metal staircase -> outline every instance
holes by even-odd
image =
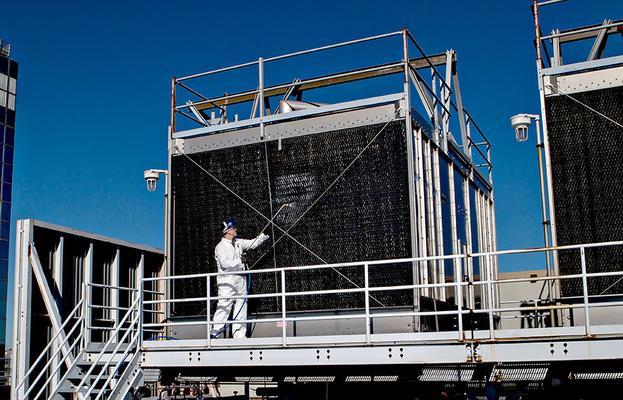
[[[90,310],[100,307],[88,303],[84,298],[92,298],[84,295],[90,289],[86,283],[82,298],[70,313],[54,336],[32,364],[17,388],[18,400],[101,400],[132,399],[132,389],[142,385],[143,374],[140,365],[141,318],[140,297],[136,289],[122,288],[131,292],[132,302],[121,319],[108,331],[106,343],[90,343]]]

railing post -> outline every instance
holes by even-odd
[[[211,304],[210,300],[211,294],[210,281],[210,277],[208,274],[206,277],[206,321],[207,347],[210,348],[211,346],[211,326],[210,322],[211,310]]]
[[[144,287],[143,274],[141,274],[139,284],[139,289],[137,293],[138,297],[137,309],[138,313],[138,325],[137,323],[138,336],[137,345],[140,350],[143,346],[143,327],[144,307],[143,303],[144,297]]]
[[[589,304],[588,289],[586,264],[585,251],[585,247],[580,247],[581,265],[581,270],[583,290],[583,297],[585,321],[585,332],[588,337],[591,331],[589,309]]]
[[[369,266],[366,262],[364,265],[364,277],[365,309],[366,321],[365,319],[366,329],[366,344],[371,344],[371,319],[370,315],[369,292]]]
[[[82,330],[83,334],[81,342],[82,342],[82,349],[86,349],[87,345],[87,332],[89,328],[88,325],[88,317],[87,319],[88,314],[87,293],[87,283],[83,281],[82,286],[82,299],[83,303],[81,309],[82,307]]]
[[[285,271],[283,268],[281,271],[281,299],[282,321],[282,344],[285,348],[286,344],[287,329],[286,320],[286,284]]]
[[[494,322],[493,311],[494,307],[493,294],[493,273],[491,265],[491,255],[485,255],[485,265],[487,276],[487,285],[488,293],[487,300],[488,306],[489,328],[490,338],[492,341],[495,337],[494,332]]]
[[[264,139],[264,117],[265,113],[264,84],[264,60],[261,56],[258,60],[258,72],[259,88],[258,92],[259,100],[260,114],[259,112],[260,120],[260,137]]]
[[[457,307],[457,325],[459,332],[459,340],[463,340],[464,336],[462,314],[462,275],[460,269],[461,262],[454,258],[453,263],[455,267],[455,282],[456,288],[455,295]]]
[[[138,297],[137,308],[139,314],[137,326],[139,338],[138,337],[137,344],[139,349],[142,349],[144,336],[143,332],[144,302],[143,304],[145,292],[144,290],[145,264],[145,255],[141,254],[138,266],[136,271],[137,275],[138,282],[137,293],[136,291]],[[152,298],[156,298],[155,296]]]

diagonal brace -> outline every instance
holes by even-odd
[[[34,243],[30,242],[29,245],[29,257],[31,266],[40,291],[53,328],[54,333],[60,332],[58,336],[63,344],[61,347],[61,351],[65,359],[65,363],[69,369],[73,366],[74,357],[67,342],[67,338],[64,331],[62,331],[62,319],[51,291],[48,284]]]

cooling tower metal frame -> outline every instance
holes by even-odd
[[[572,149],[562,149],[565,134],[569,134],[561,124],[578,124],[573,115],[586,115],[582,118],[594,117],[605,124],[604,129],[619,129],[612,120],[598,110],[608,106],[604,97],[609,92],[620,90],[623,85],[623,55],[604,56],[607,49],[608,39],[623,32],[623,20],[615,21],[608,19],[599,24],[564,30],[555,29],[548,35],[543,35],[539,21],[539,6],[548,5],[535,3],[533,9],[535,21],[538,78],[545,154],[545,164],[547,180],[547,193],[551,242],[554,247],[581,242],[616,240],[607,235],[599,237],[586,237],[589,233],[573,235],[571,231],[578,231],[590,221],[598,223],[589,216],[591,205],[586,209],[577,208],[582,201],[591,201],[592,191],[598,188],[590,189],[591,194],[578,193],[575,197],[569,191],[588,191],[578,183],[587,172],[568,172],[572,166],[565,166],[565,158],[581,158],[586,156],[571,156]],[[570,258],[559,252],[553,252],[554,274],[571,274],[579,271],[579,259]],[[592,41],[592,45],[584,60],[563,60],[563,50],[571,50],[580,42]],[[567,281],[563,286],[559,281],[555,287],[557,297],[573,297],[581,291],[577,283]],[[613,253],[598,255],[587,255],[587,270],[600,271],[598,258],[614,257]],[[612,283],[604,278],[602,284],[595,283],[589,291],[592,298],[597,298],[602,290]],[[567,195],[561,194],[563,185],[560,177],[565,174],[579,175],[567,184]],[[585,146],[599,146],[599,144],[576,143],[577,151],[585,152]],[[597,135],[587,127],[576,135],[583,136]],[[575,222],[570,220],[569,208],[576,207]],[[559,221],[563,212],[566,216]],[[588,167],[588,160],[582,168]],[[552,139],[556,142],[552,149]],[[560,170],[567,167],[567,172]],[[560,187],[556,189],[556,181]],[[584,223],[579,222],[580,217]]]
[[[456,189],[462,199],[468,233],[476,226],[469,222],[470,207],[469,190],[478,186],[484,200],[472,204],[474,214],[486,221],[486,229],[478,222],[477,234],[487,242],[487,251],[495,250],[493,195],[491,176],[490,143],[463,105],[456,65],[456,54],[452,50],[431,56],[426,55],[407,29],[400,31],[273,57],[183,77],[172,79],[171,108],[171,123],[169,133],[169,176],[171,176],[173,158],[236,146],[284,140],[299,136],[326,132],[330,128],[350,128],[397,120],[403,120],[406,138],[411,255],[434,255],[443,248],[441,228],[430,222],[430,218],[441,218],[438,168],[440,153],[450,160],[450,175],[452,198]],[[403,60],[268,86],[264,84],[266,64],[297,57],[392,38],[399,39],[401,43],[400,55]],[[375,79],[389,76],[401,77],[402,84],[399,92],[355,99],[333,104],[301,109],[285,113],[272,113],[268,102],[278,96],[287,101],[294,95],[298,101],[311,90]],[[257,89],[211,97],[202,94],[194,83],[199,79],[246,68],[257,68]],[[166,233],[167,269],[170,276],[175,275],[175,202],[168,201],[169,228]],[[452,253],[472,253],[472,233],[467,234],[461,245],[453,222]],[[413,263],[414,282],[429,284],[430,266],[426,263]],[[231,118],[230,108],[250,104],[251,117],[247,119]],[[454,187],[453,170],[464,173],[463,187]],[[474,260],[468,260],[464,269],[473,280]],[[444,262],[435,262],[433,268],[443,274]],[[471,308],[475,306],[473,290],[467,300]],[[418,289],[414,289],[415,308],[419,301]],[[419,57],[411,58],[409,52],[414,48]],[[168,179],[168,193],[172,193],[172,179]],[[423,71],[430,72],[430,80],[423,78]],[[421,293],[438,290],[424,288]],[[169,297],[174,292],[168,287]]]

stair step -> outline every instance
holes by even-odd
[[[63,386],[59,387],[56,392],[60,394],[69,394],[80,393],[84,395],[88,390],[87,388],[77,391],[75,387],[67,387],[63,385]],[[94,388],[91,393],[95,395],[100,393],[103,390],[100,388]],[[107,392],[111,390],[112,389],[108,388],[103,391]]]
[[[77,366],[82,367],[86,367],[88,368],[96,362],[92,361],[79,359],[76,363]],[[101,360],[95,365],[102,366],[106,364],[106,362],[105,360]],[[117,363],[116,362],[112,362],[109,364],[112,364],[113,366]]]
[[[85,373],[72,373],[68,375],[67,379],[73,381],[73,380],[77,380],[79,381],[83,379],[85,375],[83,374]],[[97,377],[98,373],[97,371],[96,373],[92,373],[89,377],[89,379],[93,379]],[[99,378],[105,380],[111,375],[107,374],[101,374],[103,375]]]

